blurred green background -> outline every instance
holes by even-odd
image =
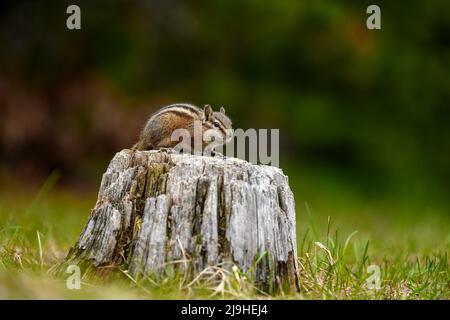
[[[39,187],[52,171],[60,173],[57,187],[95,192],[105,168],[114,153],[133,144],[148,115],[162,105],[177,102],[225,106],[236,128],[280,128],[281,146],[281,166],[290,178],[299,209],[311,201],[318,207],[326,203],[337,212],[346,210],[355,203],[376,203],[378,208],[399,204],[414,208],[422,215],[435,209],[449,215],[450,171],[450,1],[376,1],[381,8],[382,30],[367,30],[366,25],[368,1],[224,1],[160,1],[5,1],[0,6],[0,154],[1,190],[11,189],[14,184]],[[65,27],[69,3],[81,6],[82,30],[71,31]],[[383,209],[376,209],[376,215],[388,215]]]
[[[0,298],[61,298],[71,294],[58,279],[49,278],[48,271],[63,258],[77,239],[95,202],[102,174],[115,153],[134,144],[147,117],[161,106],[176,102],[189,102],[199,105],[225,106],[236,128],[280,128],[280,165],[288,176],[296,201],[299,261],[310,268],[302,268],[303,295],[316,298],[373,298],[372,292],[362,290],[366,267],[373,263],[382,266],[383,289],[376,298],[449,298],[450,196],[450,1],[389,1],[214,0],[206,1],[155,0],[151,1],[85,0],[0,1],[0,270]],[[66,7],[77,3],[81,8],[81,30],[66,29]],[[366,9],[371,3],[381,6],[381,30],[368,30]],[[119,297],[132,293],[127,289],[113,290],[88,286],[78,297],[92,297],[84,291],[96,288],[95,297]],[[321,260],[317,242],[329,248],[337,262],[337,268],[328,265],[326,255]],[[169,296],[180,298],[192,297],[175,284]],[[161,297],[156,289],[149,297]]]

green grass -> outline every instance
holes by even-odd
[[[449,260],[448,253],[450,240],[448,212],[443,208],[412,202],[397,202],[386,199],[368,199],[349,189],[321,182],[316,178],[309,180],[305,177],[301,182],[309,188],[298,188],[297,181],[291,181],[297,199],[298,257],[300,268],[301,292],[296,294],[280,292],[275,297],[264,294],[253,287],[250,274],[245,274],[238,270],[231,271],[220,266],[212,267],[204,271],[202,275],[194,280],[186,278],[183,273],[168,272],[164,277],[149,276],[143,279],[133,279],[123,270],[118,270],[108,282],[83,278],[81,290],[67,290],[66,285],[66,275],[56,276],[50,272],[65,256],[69,249],[76,241],[95,202],[96,191],[81,193],[52,187],[54,178],[50,177],[40,191],[2,192],[0,198],[0,298],[101,299],[131,299],[135,298],[152,299],[247,298],[304,299],[450,299]],[[370,265],[378,266],[381,274],[380,290],[367,288],[368,270]]]

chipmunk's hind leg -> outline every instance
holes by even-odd
[[[170,147],[161,147],[157,148],[157,150],[167,153],[173,153],[174,151],[174,149]]]

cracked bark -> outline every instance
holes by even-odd
[[[183,269],[194,275],[206,267],[228,262],[237,265],[244,273],[254,267],[254,280],[259,287],[266,290],[278,289],[281,285],[298,291],[298,269],[296,255],[295,203],[287,178],[279,168],[252,164],[235,158],[219,158],[170,153],[159,151],[141,151],[121,150],[112,160],[103,176],[97,202],[77,243],[71,249],[64,263],[86,264],[98,274],[107,274],[119,266],[135,277],[151,273],[162,274],[168,266]],[[263,253],[263,257],[256,262]]]

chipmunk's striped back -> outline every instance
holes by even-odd
[[[199,135],[203,140],[203,134],[208,130],[212,130],[218,138],[216,144],[219,145],[222,140],[224,144],[232,137],[231,120],[225,115],[225,111],[222,107],[220,112],[214,112],[208,104],[203,110],[194,105],[186,103],[178,103],[163,107],[151,115],[141,133],[139,142],[133,146],[133,150],[146,150],[162,148],[172,148],[180,142],[176,140],[172,140],[172,135],[176,129],[184,129],[188,131],[191,138]],[[196,132],[195,127],[196,122],[200,123],[201,132]],[[193,145],[193,140],[183,141],[191,146]],[[201,143],[206,142],[202,140]]]
[[[149,120],[153,118],[161,116],[162,114],[171,113],[178,114],[176,115],[183,116],[188,116],[192,117],[197,118],[201,117],[203,115],[203,111],[199,108],[191,104],[185,103],[176,103],[178,104],[174,104],[166,106],[160,109],[151,116]]]

